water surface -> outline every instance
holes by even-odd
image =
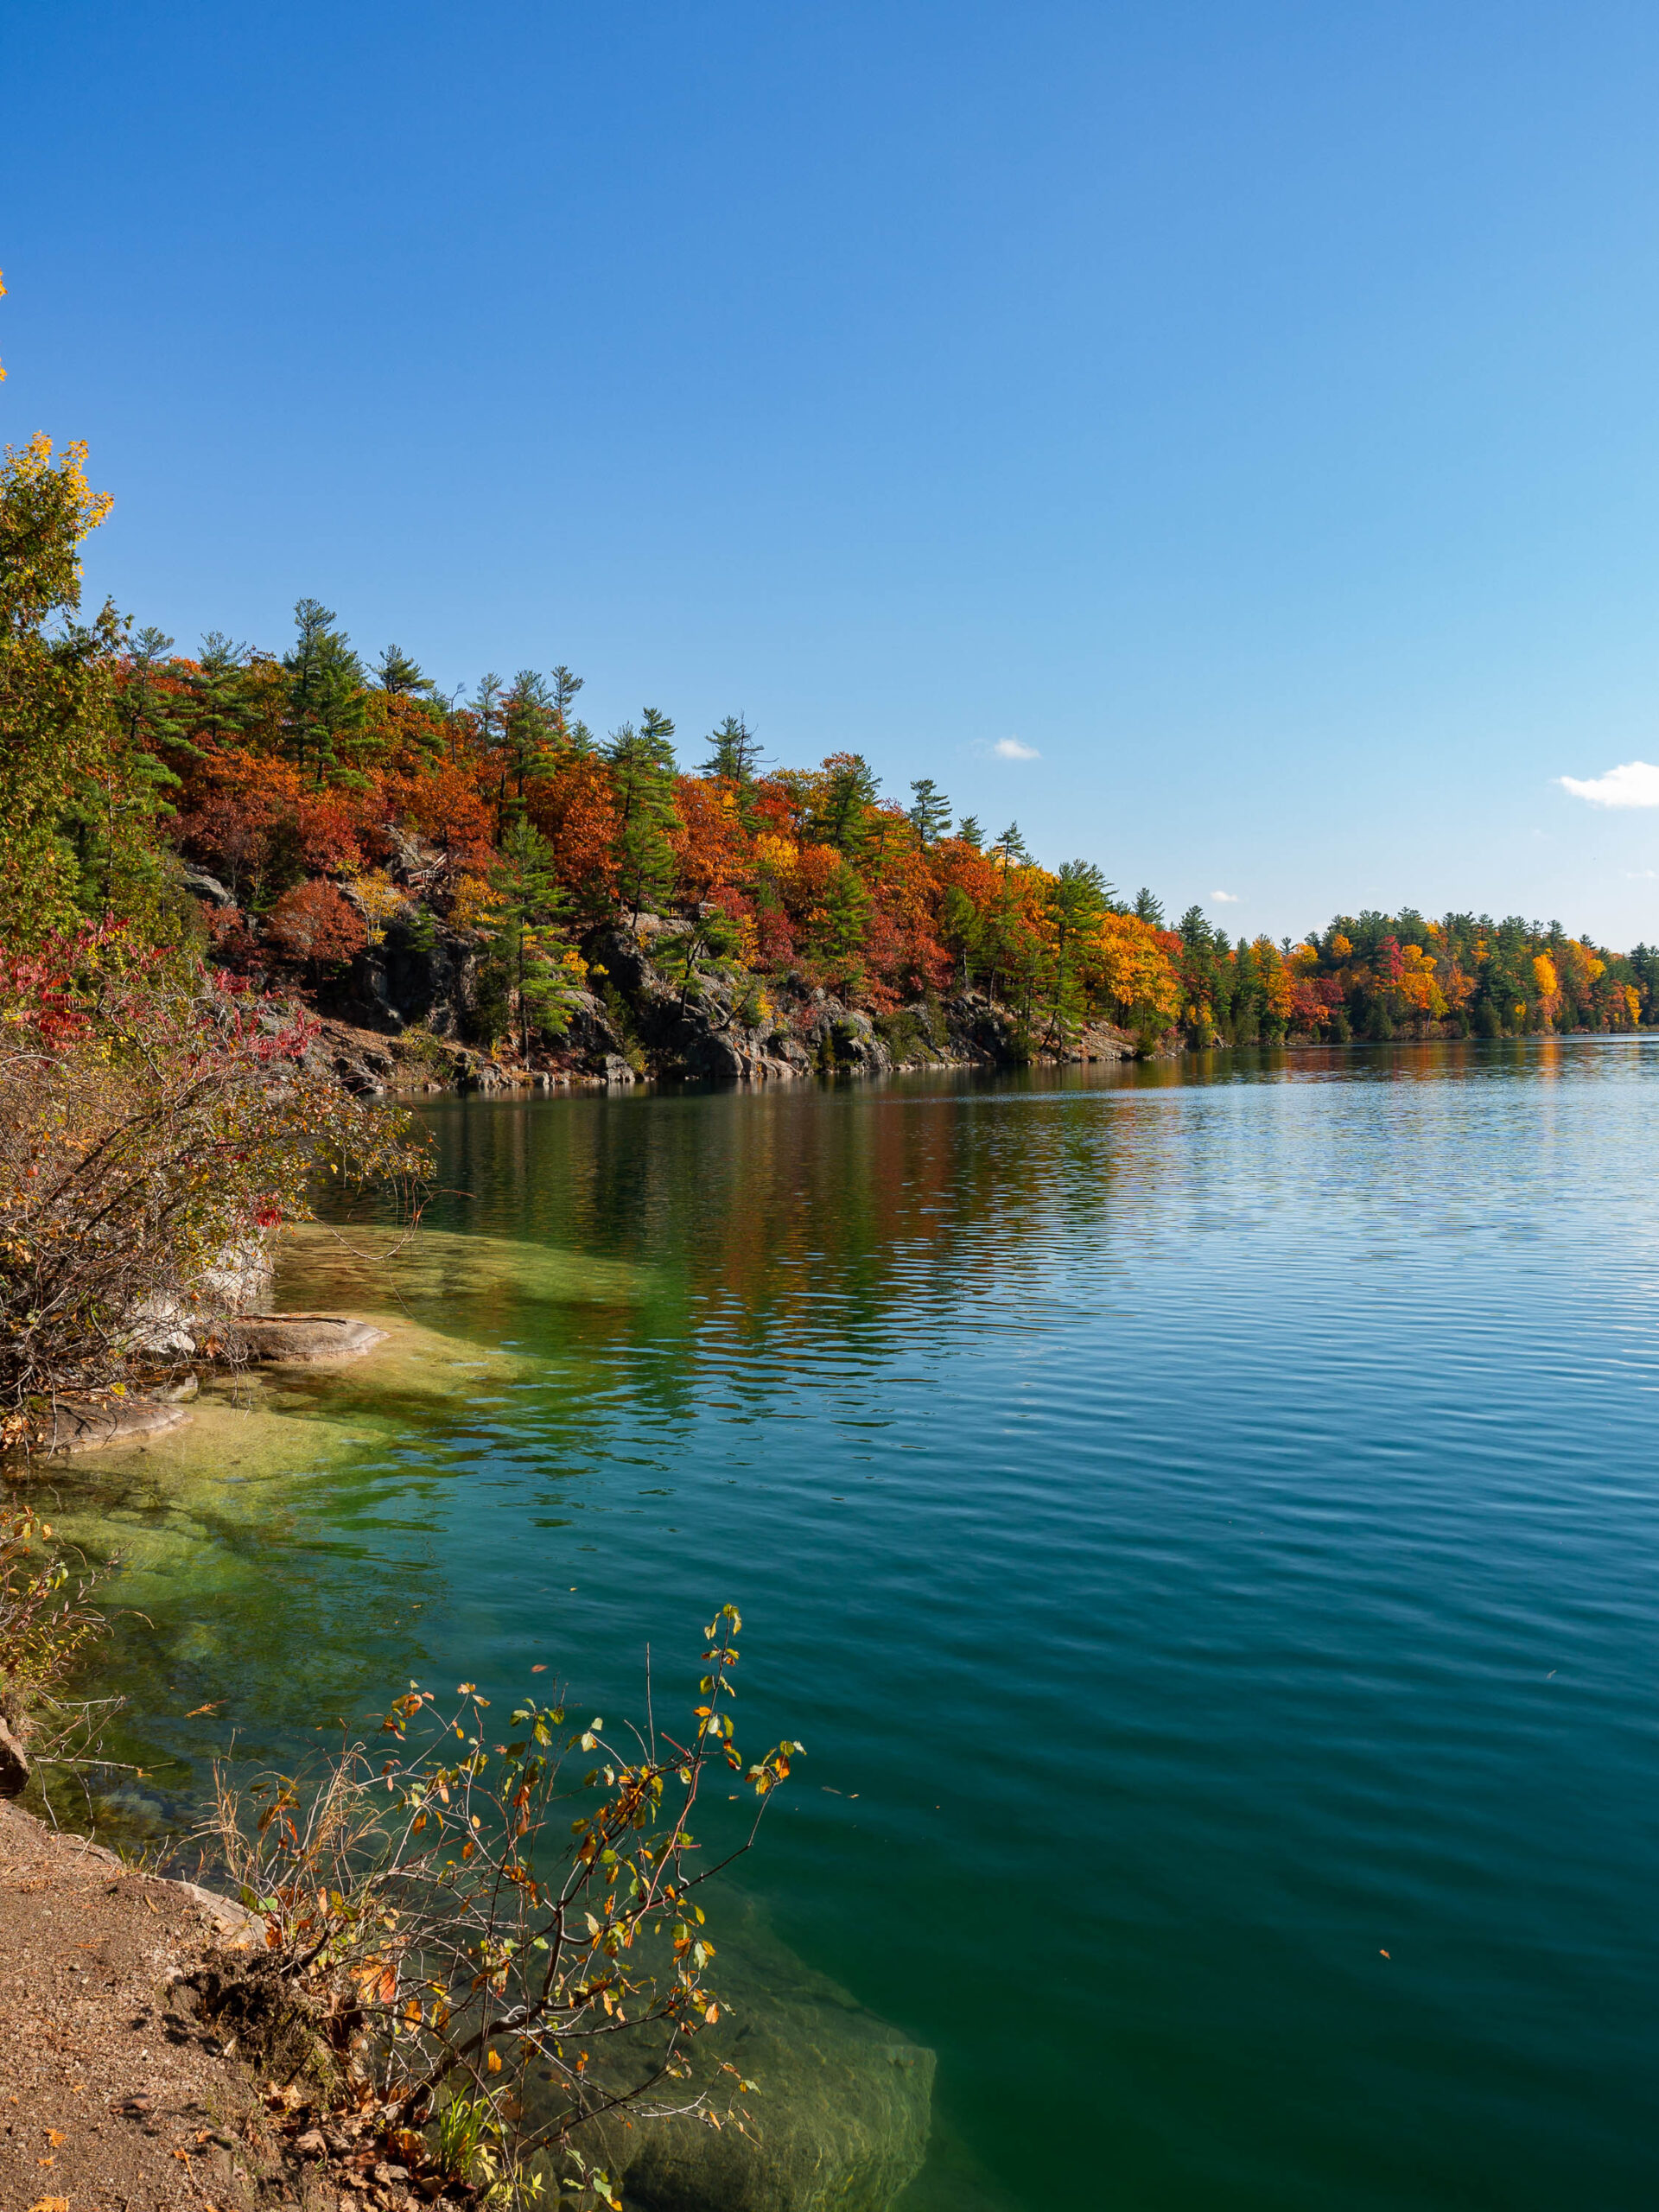
[[[636,1708],[648,1640],[660,1705],[693,1672],[698,1626],[728,1598],[744,1611],[750,1739],[800,1735],[811,1756],[743,1881],[797,1950],[939,2056],[940,2162],[918,2206],[1235,2208],[1648,2207],[1659,2181],[1656,1757],[1659,1039],[1225,1058],[1099,1075],[429,1106],[444,1189],[413,1268],[379,1269],[310,1244],[284,1280],[289,1302],[382,1303],[397,1319],[388,1357],[207,1413],[194,1436],[65,1478],[75,1525],[128,1551],[112,1669],[133,1679],[149,1775],[129,1791],[135,1819],[168,1817],[235,1729],[239,1757],[282,1756],[419,1678],[514,1687],[544,1661],[607,1715]]]

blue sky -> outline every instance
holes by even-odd
[[[994,830],[1017,816],[1040,857],[1095,856],[1121,884],[1277,936],[1367,904],[1518,909],[1624,943],[1659,935],[1659,10],[1618,5],[910,4],[288,5],[279,10],[14,1],[0,16],[0,64],[13,91],[0,143],[0,436],[85,436],[117,505],[88,561],[89,588],[190,644],[207,626],[280,645],[299,594],[324,598],[365,650],[397,639],[447,685],[563,659],[588,679],[581,706],[601,730],[650,702],[675,715],[688,758],[716,718],[740,709],[785,760],[856,747],[894,790],[927,772]]]

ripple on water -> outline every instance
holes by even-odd
[[[940,2058],[928,2212],[996,2185],[1020,2206],[1637,2208],[1651,2202],[1656,1967],[1649,1896],[1659,1833],[1659,1545],[1653,1044],[1545,1040],[1544,1046],[1318,1055],[1057,1082],[934,1083],[651,1100],[435,1103],[444,1191],[410,1251],[296,1242],[282,1296],[396,1316],[392,1358],[212,1416],[127,1468],[86,1462],[62,1478],[89,1541],[130,1546],[124,1587],[147,1618],[117,1624],[114,1662],[141,1686],[131,1726],[181,1802],[233,1721],[250,1755],[293,1751],[322,1719],[373,1710],[411,1675],[517,1685],[533,1657],[575,1675],[608,1712],[638,1704],[648,1639],[659,1709],[692,1673],[696,1626],[729,1596],[748,1621],[745,1721],[753,1741],[800,1734],[812,1756],[743,1882],[798,1951]]]

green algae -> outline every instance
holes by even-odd
[[[367,1314],[441,1311],[446,1317],[512,1319],[526,1306],[632,1306],[646,1299],[655,1287],[650,1269],[626,1261],[598,1258],[525,1240],[419,1227],[411,1231],[375,1224],[361,1226],[312,1223],[285,1230],[276,1251],[275,1300],[278,1308],[316,1308]]]

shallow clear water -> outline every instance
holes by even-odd
[[[799,1734],[811,1756],[742,1879],[797,1950],[939,2055],[940,2168],[917,2203],[1183,2208],[1647,2207],[1659,2179],[1659,1942],[1655,1932],[1659,1529],[1659,1039],[1225,1058],[1098,1077],[431,1106],[444,1184],[385,1359],[262,1394],[254,1414],[211,1408],[189,1438],[61,1477],[71,1523],[128,1550],[112,1669],[138,1683],[134,1819],[162,1818],[201,1783],[213,1748],[276,1755],[421,1678],[517,1686],[543,1660],[607,1714],[635,1708],[649,1639],[660,1713],[718,1602],[744,1611],[749,1740]],[[289,1302],[369,1303],[378,1275],[311,1248],[284,1281]]]

